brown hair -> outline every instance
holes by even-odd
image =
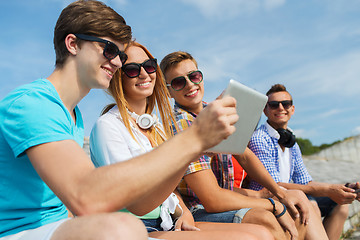
[[[196,60],[193,58],[191,54],[183,51],[175,51],[177,52],[173,52],[165,56],[162,60],[160,64],[160,67],[162,71],[164,74],[165,75],[168,70],[172,67],[185,60],[189,60],[193,61],[196,67],[198,67]]]
[[[268,96],[273,93],[280,92],[287,92],[290,96],[291,98],[291,94],[287,91],[286,87],[282,84],[274,84],[276,85],[272,85],[270,89],[267,91],[266,96]]]
[[[165,84],[164,78],[159,66],[157,64],[156,78],[154,90],[152,95],[148,97],[146,109],[146,113],[151,114],[155,108],[160,115],[167,139],[174,135],[171,126],[171,122],[175,123],[175,119],[173,114],[169,100],[169,93]],[[129,105],[124,95],[122,83],[122,79],[124,75],[121,69],[116,72],[110,83],[110,85],[107,91],[114,99],[118,108],[125,125],[128,130],[135,140],[136,140],[134,136],[130,127],[129,118],[129,114],[127,113],[127,109],[131,110]],[[131,42],[128,47],[133,46],[138,47],[144,50],[144,51],[150,59],[154,58],[151,54],[146,47],[136,42]],[[103,114],[110,110],[115,104],[111,104],[104,108],[102,114]],[[154,140],[156,134],[155,132],[155,128],[150,128],[150,135],[154,138],[149,140]]]
[[[62,67],[69,54],[64,42],[67,35],[70,34],[74,34],[78,33],[90,35],[98,37],[109,37],[124,44],[129,42],[132,38],[131,27],[127,25],[123,17],[121,16],[111,8],[99,1],[91,0],[80,0],[72,3],[63,9],[57,21],[54,31],[54,46],[56,54],[56,67]]]

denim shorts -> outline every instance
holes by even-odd
[[[156,219],[141,219],[145,226],[148,232],[159,231],[164,231],[160,225],[162,221],[162,220],[160,217]]]
[[[308,195],[307,196],[310,201],[312,201],[310,200],[316,201],[319,208],[321,212],[321,217],[326,217],[330,215],[332,211],[337,205],[337,203],[332,200],[328,197],[315,197]]]
[[[202,222],[210,222],[231,223],[241,223],[242,220],[245,215],[251,208],[245,208],[238,210],[224,212],[216,213],[210,213],[206,212],[206,211],[202,205],[197,205],[199,206],[194,207],[190,210],[192,213],[195,221]]]

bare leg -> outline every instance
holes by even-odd
[[[259,239],[275,239],[272,235],[269,230],[268,230],[263,226],[255,224],[244,223],[238,224],[240,223],[220,223],[200,222],[196,222],[196,226],[202,230],[205,231],[211,231],[215,230],[228,231],[236,230],[253,234],[254,235]]]
[[[307,229],[305,237],[306,240],[328,240],[328,237],[324,228],[321,218],[321,214],[317,204],[316,201],[308,201],[309,213],[309,224],[307,225]]]
[[[321,212],[318,206],[316,201],[312,200],[309,202],[311,203],[316,214],[321,218]]]
[[[263,226],[267,228],[277,240],[283,240],[288,239],[288,238],[285,233],[285,232],[275,217],[272,213],[266,210],[253,208],[248,211],[244,217],[242,221],[242,223],[247,223],[258,224]]]
[[[204,239],[209,240],[215,240],[219,239],[226,240],[272,240],[274,239],[270,232],[265,228],[261,226],[257,225],[249,224],[227,223],[223,223],[197,222],[196,226],[202,230],[200,231],[183,231],[161,232],[153,232],[148,235],[151,237],[172,240],[195,239],[200,240]]]
[[[296,218],[295,221],[296,227],[298,231],[298,239],[301,240],[307,239],[306,236],[308,228],[309,227],[301,223],[300,218]],[[291,236],[290,236],[289,232],[286,232],[287,237],[289,240]],[[322,227],[322,224],[320,220],[320,224]],[[318,240],[322,239],[320,238],[318,238]]]
[[[333,210],[330,215],[325,218],[324,217],[323,224],[324,226],[327,234],[330,240],[338,240],[340,237],[343,230],[343,227],[348,215],[349,207],[348,205],[337,205]]]
[[[134,216],[124,213],[108,213],[106,214],[101,214],[81,217],[77,217],[68,221],[67,221],[60,225],[51,238],[51,240],[80,240],[84,239],[89,240],[101,239],[112,240],[128,239],[135,240],[147,240],[148,238],[147,232],[141,220],[138,219]]]

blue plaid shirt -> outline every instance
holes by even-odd
[[[254,132],[249,143],[249,147],[260,160],[273,178],[276,182],[280,182],[280,171],[278,149],[277,147],[278,143],[278,139],[270,136],[269,132],[265,124],[263,124]],[[305,166],[303,161],[301,152],[299,147],[297,143],[289,149],[291,154],[290,165],[290,180],[288,181],[298,184],[308,184],[312,179]],[[255,190],[259,190],[264,187],[255,181],[251,181],[249,188]]]
[[[191,162],[185,174],[185,176],[189,174],[208,169],[212,170],[215,176],[220,187],[227,189],[233,190],[234,182],[234,172],[232,160],[232,155],[228,154],[218,154],[211,158],[206,155],[201,156],[197,161]],[[194,113],[185,110],[179,105],[175,102],[174,111],[175,118],[179,131],[184,130],[190,126],[195,119],[197,115]],[[182,179],[178,186],[178,190],[181,194],[185,203],[190,207],[195,207],[201,204],[200,201],[196,195],[189,187],[183,179]],[[175,134],[177,132],[173,122],[173,129]],[[208,105],[203,101],[203,108]]]

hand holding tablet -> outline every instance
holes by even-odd
[[[255,129],[260,119],[263,110],[267,101],[267,96],[256,91],[234,80],[230,80],[228,86],[224,92],[222,96],[231,96],[235,98],[237,102],[236,104],[237,114],[239,115],[239,119],[235,125],[236,129],[235,133],[230,136],[214,147],[206,151],[207,152],[223,153],[236,154],[240,154],[244,152],[253,132]]]

